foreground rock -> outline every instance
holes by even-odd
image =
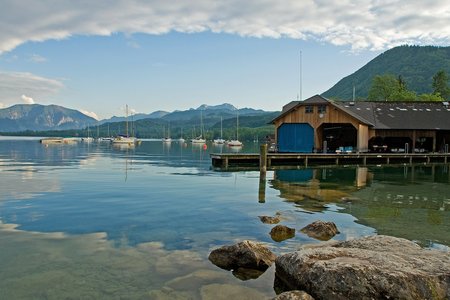
[[[295,236],[295,229],[282,225],[276,225],[270,232],[271,237],[274,241],[279,242],[291,238]]]
[[[256,243],[249,241],[244,241],[235,245],[222,247],[214,250],[210,253],[209,258],[210,261],[217,266],[223,269],[236,271],[239,275],[239,268],[264,271],[275,261],[276,257],[267,247],[262,244]]]
[[[450,299],[450,254],[434,250],[427,250],[408,240],[386,236],[372,236],[351,241],[343,242],[321,248],[306,249],[278,257],[276,261],[276,279],[281,281],[291,289],[297,289],[306,291],[316,299]]]
[[[315,221],[301,229],[300,231],[308,235],[308,236],[319,240],[326,241],[330,239],[339,233],[339,232],[335,224],[332,222]]]
[[[294,290],[296,291],[291,291],[285,292],[279,295],[272,300],[314,300],[314,298],[307,293],[303,291]]]

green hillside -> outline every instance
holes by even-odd
[[[321,95],[330,99],[347,100],[352,99],[353,90],[353,86],[355,86],[356,99],[366,99],[373,79],[377,75],[391,74],[397,77],[401,75],[406,82],[409,90],[415,91],[418,95],[432,92],[432,77],[440,70],[444,70],[450,75],[450,47],[418,46],[400,46],[389,50],[378,56],[354,73],[342,79],[331,88]]]

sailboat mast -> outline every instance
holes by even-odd
[[[237,111],[237,118],[236,133],[236,140],[239,140],[238,135],[239,121],[238,114],[239,116],[238,112],[238,108]]]
[[[128,138],[128,105],[126,105],[126,135]]]

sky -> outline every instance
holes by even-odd
[[[450,42],[450,2],[443,0],[402,1],[392,0],[331,1],[317,0],[228,0],[224,1],[198,0],[183,1],[149,0],[79,0],[0,0],[0,109],[16,104],[55,104],[78,110],[99,119],[125,115],[125,106],[130,107],[130,113],[149,113],[159,110],[171,111],[196,108],[203,104],[214,105],[231,102],[234,106],[279,111],[285,103],[323,93],[344,77],[353,73],[384,51],[399,45],[429,45],[448,46]]]

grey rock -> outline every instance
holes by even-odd
[[[269,216],[259,216],[260,219],[262,223],[269,224],[276,224],[280,222],[280,218],[277,216],[273,217]]]
[[[233,270],[240,268],[259,270],[265,271],[274,262],[276,257],[267,247],[262,244],[252,242],[247,240],[231,246],[226,246],[213,250],[208,257],[211,262],[222,269]]]
[[[330,239],[340,232],[338,231],[336,225],[332,222],[316,221],[301,229],[300,231],[308,235],[308,236],[319,240],[326,241]]]
[[[386,236],[371,236],[351,241],[342,242],[335,245],[301,250],[278,257],[276,261],[276,278],[292,289],[297,289],[306,291],[316,299],[450,299],[450,254],[441,251],[424,249],[412,242],[404,239]]]
[[[290,291],[279,294],[277,297],[273,298],[273,300],[314,300],[314,298],[312,296],[305,292],[304,291],[294,290],[295,291]]]
[[[295,236],[295,229],[282,225],[278,225],[274,227],[273,227],[270,233],[272,239],[277,242],[280,242],[287,239],[291,238]]]

